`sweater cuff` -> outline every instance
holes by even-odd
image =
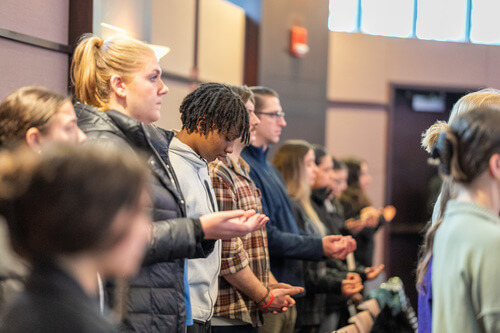
[[[192,219],[194,228],[195,239],[198,244],[202,242],[204,239],[204,232],[201,224],[200,219],[196,218],[194,219]]]

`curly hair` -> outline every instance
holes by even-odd
[[[206,135],[213,131],[217,131],[233,136],[241,137],[243,143],[248,144],[250,139],[250,133],[249,116],[246,108],[241,98],[233,92],[230,86],[223,84],[213,83],[205,83],[185,97],[181,104],[180,109],[182,126],[188,133],[197,132]]]

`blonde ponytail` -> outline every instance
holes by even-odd
[[[150,57],[156,57],[153,49],[143,42],[127,36],[120,35],[104,40],[91,34],[86,34],[81,37],[79,44],[75,50],[71,66],[71,80],[75,90],[75,95],[78,101],[96,107],[102,111],[109,109],[110,93],[111,93],[110,80],[113,75],[119,75],[126,83],[130,82],[138,71],[145,66]]]

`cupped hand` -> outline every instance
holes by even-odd
[[[242,210],[235,210],[231,211],[225,211],[208,214],[200,217],[200,221],[205,235],[205,239],[230,239],[236,237],[241,237],[251,232],[264,226],[269,218],[262,214],[258,214],[253,210],[246,211]]]
[[[345,225],[346,227],[349,231],[350,232],[355,235],[357,234],[364,229],[366,225],[366,221],[364,220],[356,220],[352,218],[345,221]]]
[[[363,289],[363,285],[361,282],[353,280],[349,280],[345,279],[346,280],[342,280],[341,292],[344,297],[348,298],[358,293]]]
[[[386,265],[381,264],[379,267],[371,266],[373,267],[368,267],[365,269],[365,273],[367,277],[367,280],[372,280],[376,278],[381,273],[385,266]]]
[[[331,235],[323,237],[323,247],[324,255],[328,257],[340,259],[345,259],[348,253],[351,253],[356,247],[356,241],[350,236]]]
[[[396,214],[396,209],[394,206],[390,205],[383,208],[382,213],[386,222],[391,222],[394,218]]]

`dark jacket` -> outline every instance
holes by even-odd
[[[338,308],[346,308],[346,300],[341,294],[341,288],[342,282],[346,277],[347,272],[327,267],[325,261],[316,262],[308,261],[303,261],[305,286],[306,290],[306,296],[298,299],[296,304],[298,316],[297,317],[296,327],[309,326],[319,326],[324,318],[325,314],[325,303],[328,295],[329,301],[337,304]],[[296,220],[300,230],[309,235],[322,236],[320,231],[305,211],[302,205],[298,200],[292,203]]]
[[[1,333],[44,333],[63,332],[86,333],[109,333],[118,332],[117,323],[113,323],[110,318],[101,314],[97,298],[93,298],[87,294],[77,282],[67,273],[50,261],[43,261],[34,265],[33,272],[26,285],[25,291],[21,292],[3,319],[3,324],[0,328]]]
[[[329,232],[329,234],[334,235],[342,234],[343,235],[350,235],[349,231],[345,227],[345,222],[342,205],[336,203],[337,200],[329,200],[328,197],[329,194],[324,187],[323,189],[316,189],[311,192],[311,203],[318,216],[327,228]],[[326,205],[327,199],[330,204],[330,207],[327,207]]]
[[[379,228],[386,222],[382,214],[376,227],[366,227],[357,234],[353,236],[357,243],[357,248],[354,253],[356,260],[362,265],[366,267],[371,267],[373,264],[374,240],[374,235]],[[344,212],[344,216],[346,220],[351,218],[358,219],[360,218],[361,210],[366,207],[371,205],[366,196],[360,189],[354,188],[349,188],[343,192],[339,200],[343,207]]]
[[[327,229],[328,233],[333,235],[340,234],[349,234],[347,230],[344,226],[345,219],[343,213],[343,209],[337,200],[331,201],[331,211],[326,205],[328,194],[324,189],[320,190],[313,190],[311,196],[311,204],[316,213]],[[347,304],[345,298],[338,298],[338,294],[332,293],[328,295],[326,302],[326,313],[328,314],[335,311],[342,311],[347,312]],[[338,272],[344,272],[344,278],[349,270],[345,262],[338,259],[329,259],[325,262],[328,268]],[[365,267],[356,262],[356,268],[354,272],[359,274],[364,283],[366,279]]]
[[[323,248],[321,236],[305,235],[301,234],[297,225],[289,198],[282,178],[276,168],[266,161],[267,149],[265,152],[261,147],[247,146],[242,152],[241,156],[251,167],[250,175],[255,184],[261,190],[263,211],[270,219],[266,225],[271,266],[271,270],[278,281],[288,283],[295,286],[304,286],[302,260],[320,261],[323,257]]]
[[[6,223],[5,223],[0,216],[0,318],[8,306],[14,299],[17,294],[24,289],[24,281],[28,275],[29,269],[28,265],[25,261],[15,254],[10,245],[8,230]]]
[[[152,211],[154,231],[153,241],[147,252],[140,273],[129,281],[128,306],[127,313],[123,323],[124,331],[147,332],[184,332],[186,319],[184,296],[184,258],[205,257],[213,248],[213,242],[206,242],[202,247],[203,231],[198,219],[178,218],[185,215],[185,204],[168,158],[168,145],[175,134],[150,125],[146,125],[114,110],[102,112],[92,107],[78,103],[74,106],[78,117],[78,126],[87,134],[87,142],[119,147],[121,149],[131,149],[148,158],[148,164],[152,173],[152,196],[153,204]],[[113,302],[113,290],[112,285],[108,290],[111,305]]]

